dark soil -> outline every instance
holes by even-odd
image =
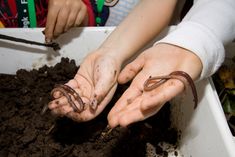
[[[145,121],[133,124],[127,128],[116,128],[111,131],[107,130],[107,114],[114,103],[117,100],[128,85],[119,86],[113,99],[104,112],[94,120],[84,123],[78,123],[66,118],[56,118],[48,112],[42,116],[40,114],[43,106],[51,100],[50,93],[55,84],[64,83],[74,76],[78,68],[73,60],[63,59],[59,63],[53,67],[44,66],[38,70],[25,71],[27,70],[18,70],[16,75],[12,75],[0,74],[0,151],[0,157],[77,157],[144,157],[146,153],[146,144],[149,143],[156,147],[156,150],[159,155],[167,156],[167,154],[157,143],[164,141],[172,144],[176,144],[178,135],[176,131],[170,128],[170,104],[165,105],[159,113],[155,116],[150,118]]]

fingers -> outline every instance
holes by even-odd
[[[86,107],[84,111],[79,113],[75,112],[71,111],[73,112],[68,112],[66,115],[66,117],[70,118],[75,121],[78,122],[83,122],[91,120],[98,116],[104,109],[110,101],[112,98],[113,94],[114,94],[117,87],[117,84],[115,84],[112,88],[107,95],[99,105],[98,105],[96,110],[93,110],[88,107],[87,108]]]
[[[64,97],[62,97],[49,103],[48,107],[51,109],[53,114],[59,116],[65,116],[77,122],[83,122],[88,121],[93,119],[103,111],[103,110],[110,101],[116,89],[117,85],[117,84],[113,86],[113,87],[101,103],[98,105],[96,110],[91,110],[88,106],[88,102],[89,100],[83,97],[82,98],[86,105],[87,105],[84,110],[84,111],[77,113],[79,112],[74,112],[73,108],[68,104],[68,99],[67,99]],[[77,103],[76,105],[78,105]]]
[[[62,96],[61,98],[57,99],[56,99],[52,101],[48,104],[48,107],[54,115],[59,115],[61,116],[67,114],[69,112],[73,111],[73,109],[68,103],[68,101],[66,97]]]
[[[73,9],[75,10],[71,10],[69,15],[68,16],[66,24],[65,22],[64,32],[66,32],[75,25],[75,20],[76,22],[77,15],[79,12],[79,10]]]
[[[90,104],[91,95],[94,91],[93,83],[88,79],[90,77],[84,76],[78,72],[75,76],[74,79],[70,80],[66,85],[67,85],[74,89],[80,95],[82,99],[85,104],[85,109],[81,112],[74,112],[74,108],[73,107],[69,102],[70,100],[60,92],[56,92],[55,91],[54,96],[58,94],[57,99],[53,100],[48,106],[51,110],[54,115],[65,116],[66,116],[78,122],[91,120],[91,119],[95,118],[98,114],[102,112],[105,107],[109,102],[112,98],[117,86],[117,83],[112,86],[110,90],[107,91],[106,95],[100,103],[98,106],[98,103],[95,110],[91,109],[89,104]],[[72,101],[74,102],[77,107],[80,105],[74,98],[75,97],[71,96]]]
[[[86,6],[82,1],[78,0],[74,1],[75,0],[66,0],[62,1],[53,0],[49,1],[47,20],[45,31],[45,36],[46,42],[50,42],[53,40],[52,39],[56,38],[61,34],[69,30],[71,27],[76,26],[80,26],[85,19],[87,15],[87,10]]]
[[[120,112],[113,113],[109,113],[108,122],[109,120],[109,125],[112,129],[113,128],[119,125],[120,126],[125,127],[132,123],[140,121],[142,121],[147,118],[151,116],[160,110],[161,106],[157,106],[154,108],[150,110],[146,110],[144,113],[140,108],[141,104],[142,96],[138,96],[132,103],[125,106],[123,106],[122,110],[118,111]]]
[[[57,107],[52,109],[51,106],[49,107],[52,111],[51,110],[52,114],[57,115],[63,116],[67,114],[68,113],[73,111],[73,108],[71,106],[67,105],[60,105],[60,107]]]
[[[125,110],[122,111],[117,113],[116,114],[113,118],[112,116],[110,120],[109,118],[109,125],[112,129],[113,128],[119,125],[120,126],[125,127],[132,123],[139,121],[140,121],[144,120],[144,116],[140,110],[138,108],[138,104],[140,100],[136,101],[135,100],[135,105],[132,104],[128,106],[126,106]]]
[[[111,127],[116,127],[118,125],[122,126],[120,127],[125,127],[131,124],[136,122],[145,120],[145,119],[150,117],[151,116],[152,116],[158,112],[164,104],[158,105],[148,110],[142,111],[141,109],[140,111],[141,99],[143,98],[139,97],[133,103],[128,106],[121,112],[120,112],[114,117],[118,123]]]
[[[53,89],[52,92],[54,100],[49,104],[49,107],[55,115],[56,114],[63,115],[68,113],[69,112],[73,111],[74,107],[81,109],[83,108],[83,105],[89,104],[90,100],[90,94],[92,90],[92,88],[90,84],[87,79],[84,79],[81,74],[76,74],[74,79],[70,80],[66,85],[70,87],[76,91],[76,92],[81,98],[84,103],[85,104],[80,104],[78,100],[76,99],[75,101],[75,97],[70,93],[66,91],[63,93],[64,88],[62,91]],[[72,106],[71,104],[72,102]],[[53,92],[54,91],[56,92]]]
[[[146,92],[141,93],[140,89],[134,88],[129,88],[117,102],[110,112],[108,116],[108,121],[111,128],[115,127],[119,125],[124,127],[127,126],[132,123],[139,121],[141,121],[157,113],[165,103],[180,93],[184,90],[184,85],[181,81],[174,79],[172,79],[167,81],[154,90]],[[130,101],[130,98],[134,98],[132,99]]]
[[[75,112],[71,111],[73,112],[69,112],[66,114],[66,118],[67,117],[77,122],[83,122],[91,120],[98,116],[104,109],[106,106],[110,101],[111,100],[114,93],[116,89],[117,85],[117,84],[113,86],[113,87],[101,103],[98,105],[96,110],[92,110],[87,107],[84,111],[80,113]]]
[[[123,94],[120,99],[116,102],[115,106],[111,109],[110,114],[110,115],[113,114],[120,112],[124,107],[129,105],[129,104],[133,103],[133,102],[136,98],[142,94],[141,90],[140,92],[136,87],[129,87]]]
[[[45,39],[48,44],[49,41],[50,43],[53,38],[54,30],[56,24],[57,18],[60,8],[61,7],[57,7],[58,4],[57,1],[50,1],[48,8],[49,8],[48,11],[46,25],[44,33],[45,31]]]
[[[89,111],[95,114],[93,117],[94,118],[103,111],[103,110],[111,100],[115,92],[117,87],[117,82],[109,91],[102,101],[99,103],[96,109],[97,110],[92,109]]]
[[[79,89],[80,87],[79,83],[78,82],[76,79],[72,79],[67,83],[65,84],[69,86],[73,89]],[[61,92],[60,91],[56,91],[52,93],[51,93],[53,98],[56,99],[57,99],[63,96]],[[81,90],[77,90],[77,92],[79,95],[83,95],[83,93],[81,93]]]
[[[169,101],[180,93],[184,90],[184,85],[181,81],[174,79],[170,79],[157,88],[151,91],[147,92],[143,95],[143,99],[141,103],[141,109],[144,113],[145,112],[155,107],[156,106],[160,106],[158,105],[164,104],[168,101]]]
[[[120,124],[120,125],[125,126],[126,126],[127,122],[126,120],[121,118],[123,116],[126,114],[121,114],[121,113],[126,111],[126,107],[132,104],[134,104],[134,101],[143,93],[138,88],[131,86],[124,92],[124,93],[121,97],[116,103],[109,113],[108,115],[108,119],[110,127],[115,127]],[[121,119],[121,123],[120,121],[120,117],[122,120]],[[135,119],[137,118],[132,117]]]
[[[118,80],[118,81],[120,84],[124,84],[133,79],[143,67],[144,63],[144,57],[140,57],[140,56],[138,57],[132,62],[126,66],[125,67],[121,72],[119,75]]]
[[[74,79],[70,80],[67,84],[68,85],[72,88],[77,90],[78,94],[83,96],[90,100],[94,89],[92,82],[89,80],[88,80],[86,76],[84,76],[78,72],[75,76]]]
[[[74,89],[77,88],[79,88],[78,81],[76,79],[72,79],[67,83],[65,84],[67,85]],[[75,75],[75,77],[76,77],[76,76]]]
[[[62,96],[53,100],[50,104],[52,110],[53,109],[57,107],[60,107],[62,105],[66,105],[70,106],[74,108],[74,110],[83,110],[85,102],[90,99],[88,99],[81,94],[77,94],[79,93],[79,91],[78,89],[74,90],[71,88],[71,90],[68,88],[64,88],[67,86],[60,86],[62,87],[57,87],[54,89],[52,90],[56,91],[58,90]],[[82,93],[81,91],[80,93]],[[71,91],[68,91],[69,90]]]
[[[61,34],[69,30],[71,27],[76,26],[80,26],[84,20],[87,13],[86,7],[83,3],[79,4],[75,3],[76,4],[70,4],[69,6],[62,8],[62,9],[59,13],[58,18],[54,32],[54,36],[55,38],[59,36]]]
[[[64,8],[60,9],[60,10],[57,17],[56,24],[54,28],[53,37],[56,38],[65,31],[64,30],[64,29],[68,18],[70,13],[70,9],[66,8]]]
[[[80,26],[84,24],[85,25],[87,25],[88,20],[87,13],[87,6],[86,8],[85,4],[82,4],[78,14],[77,15],[74,26],[76,26],[74,27]]]
[[[76,20],[78,15],[79,17],[79,14],[84,14],[86,15],[86,10],[85,13],[84,13],[83,9],[84,11],[83,7],[84,9],[84,3],[80,2],[82,3],[76,3],[72,4],[70,11],[70,13],[67,20],[66,25],[64,29],[65,32],[69,30],[70,28],[74,26],[79,26],[80,24],[80,23],[77,25],[76,24]],[[81,21],[85,18],[81,17],[82,18]]]

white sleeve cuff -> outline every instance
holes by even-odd
[[[202,63],[203,67],[200,78],[201,79],[211,76],[216,70],[220,67],[224,60],[225,52],[223,44],[221,42],[209,29],[202,25],[198,23],[194,22],[185,21],[176,26],[175,30],[171,31],[168,35],[159,41],[157,41],[154,45],[158,44],[159,43],[166,43],[178,46],[191,51],[197,55],[200,59]]]

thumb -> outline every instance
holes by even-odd
[[[94,92],[93,96],[91,100],[91,104],[90,105],[92,109],[96,109],[98,104],[103,101],[103,100],[108,94],[112,88],[113,87],[117,84],[117,74],[119,70],[117,68],[115,63],[116,62],[111,59],[107,58],[101,58],[97,63],[95,66],[94,71]],[[112,95],[108,95],[111,96],[112,98]]]
[[[118,77],[118,83],[123,84],[124,84],[133,79],[143,67],[144,63],[144,58],[140,56],[138,57],[133,61],[124,67],[124,68],[121,72]]]

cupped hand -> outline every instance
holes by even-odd
[[[82,0],[49,0],[48,9],[47,19],[46,26],[44,31],[45,37],[46,42],[50,42],[61,34],[67,31],[72,27],[79,26],[83,24],[87,23],[88,19],[87,8],[85,4],[84,4]]]
[[[79,94],[85,105],[83,111],[79,112],[75,112],[73,107],[69,103],[67,98],[60,92],[56,92],[52,95],[56,100],[51,101],[48,106],[55,115],[66,116],[78,122],[88,121],[94,118],[101,113],[106,106],[112,98],[117,86],[117,77],[120,70],[120,65],[114,57],[103,54],[98,52],[94,52],[87,56],[81,65],[75,77],[66,84],[73,89]],[[81,108],[80,104],[74,100],[72,96],[74,104],[78,107],[76,108]]]
[[[185,49],[175,46],[167,44],[158,44],[150,48],[145,51],[137,57],[134,61],[129,64],[123,69],[119,75],[118,80],[119,83],[122,84],[132,80],[131,84],[121,97],[116,103],[108,115],[108,121],[111,128],[115,127],[119,125],[125,127],[132,123],[143,120],[157,113],[165,103],[173,98],[179,94],[183,91],[185,87],[183,82],[177,79],[170,79],[163,83],[158,87],[152,90],[148,91],[144,91],[144,84],[146,80],[150,77],[168,75],[174,71],[183,71],[190,75],[193,80],[197,79],[200,74],[202,69],[202,65],[200,59],[193,53]]]

